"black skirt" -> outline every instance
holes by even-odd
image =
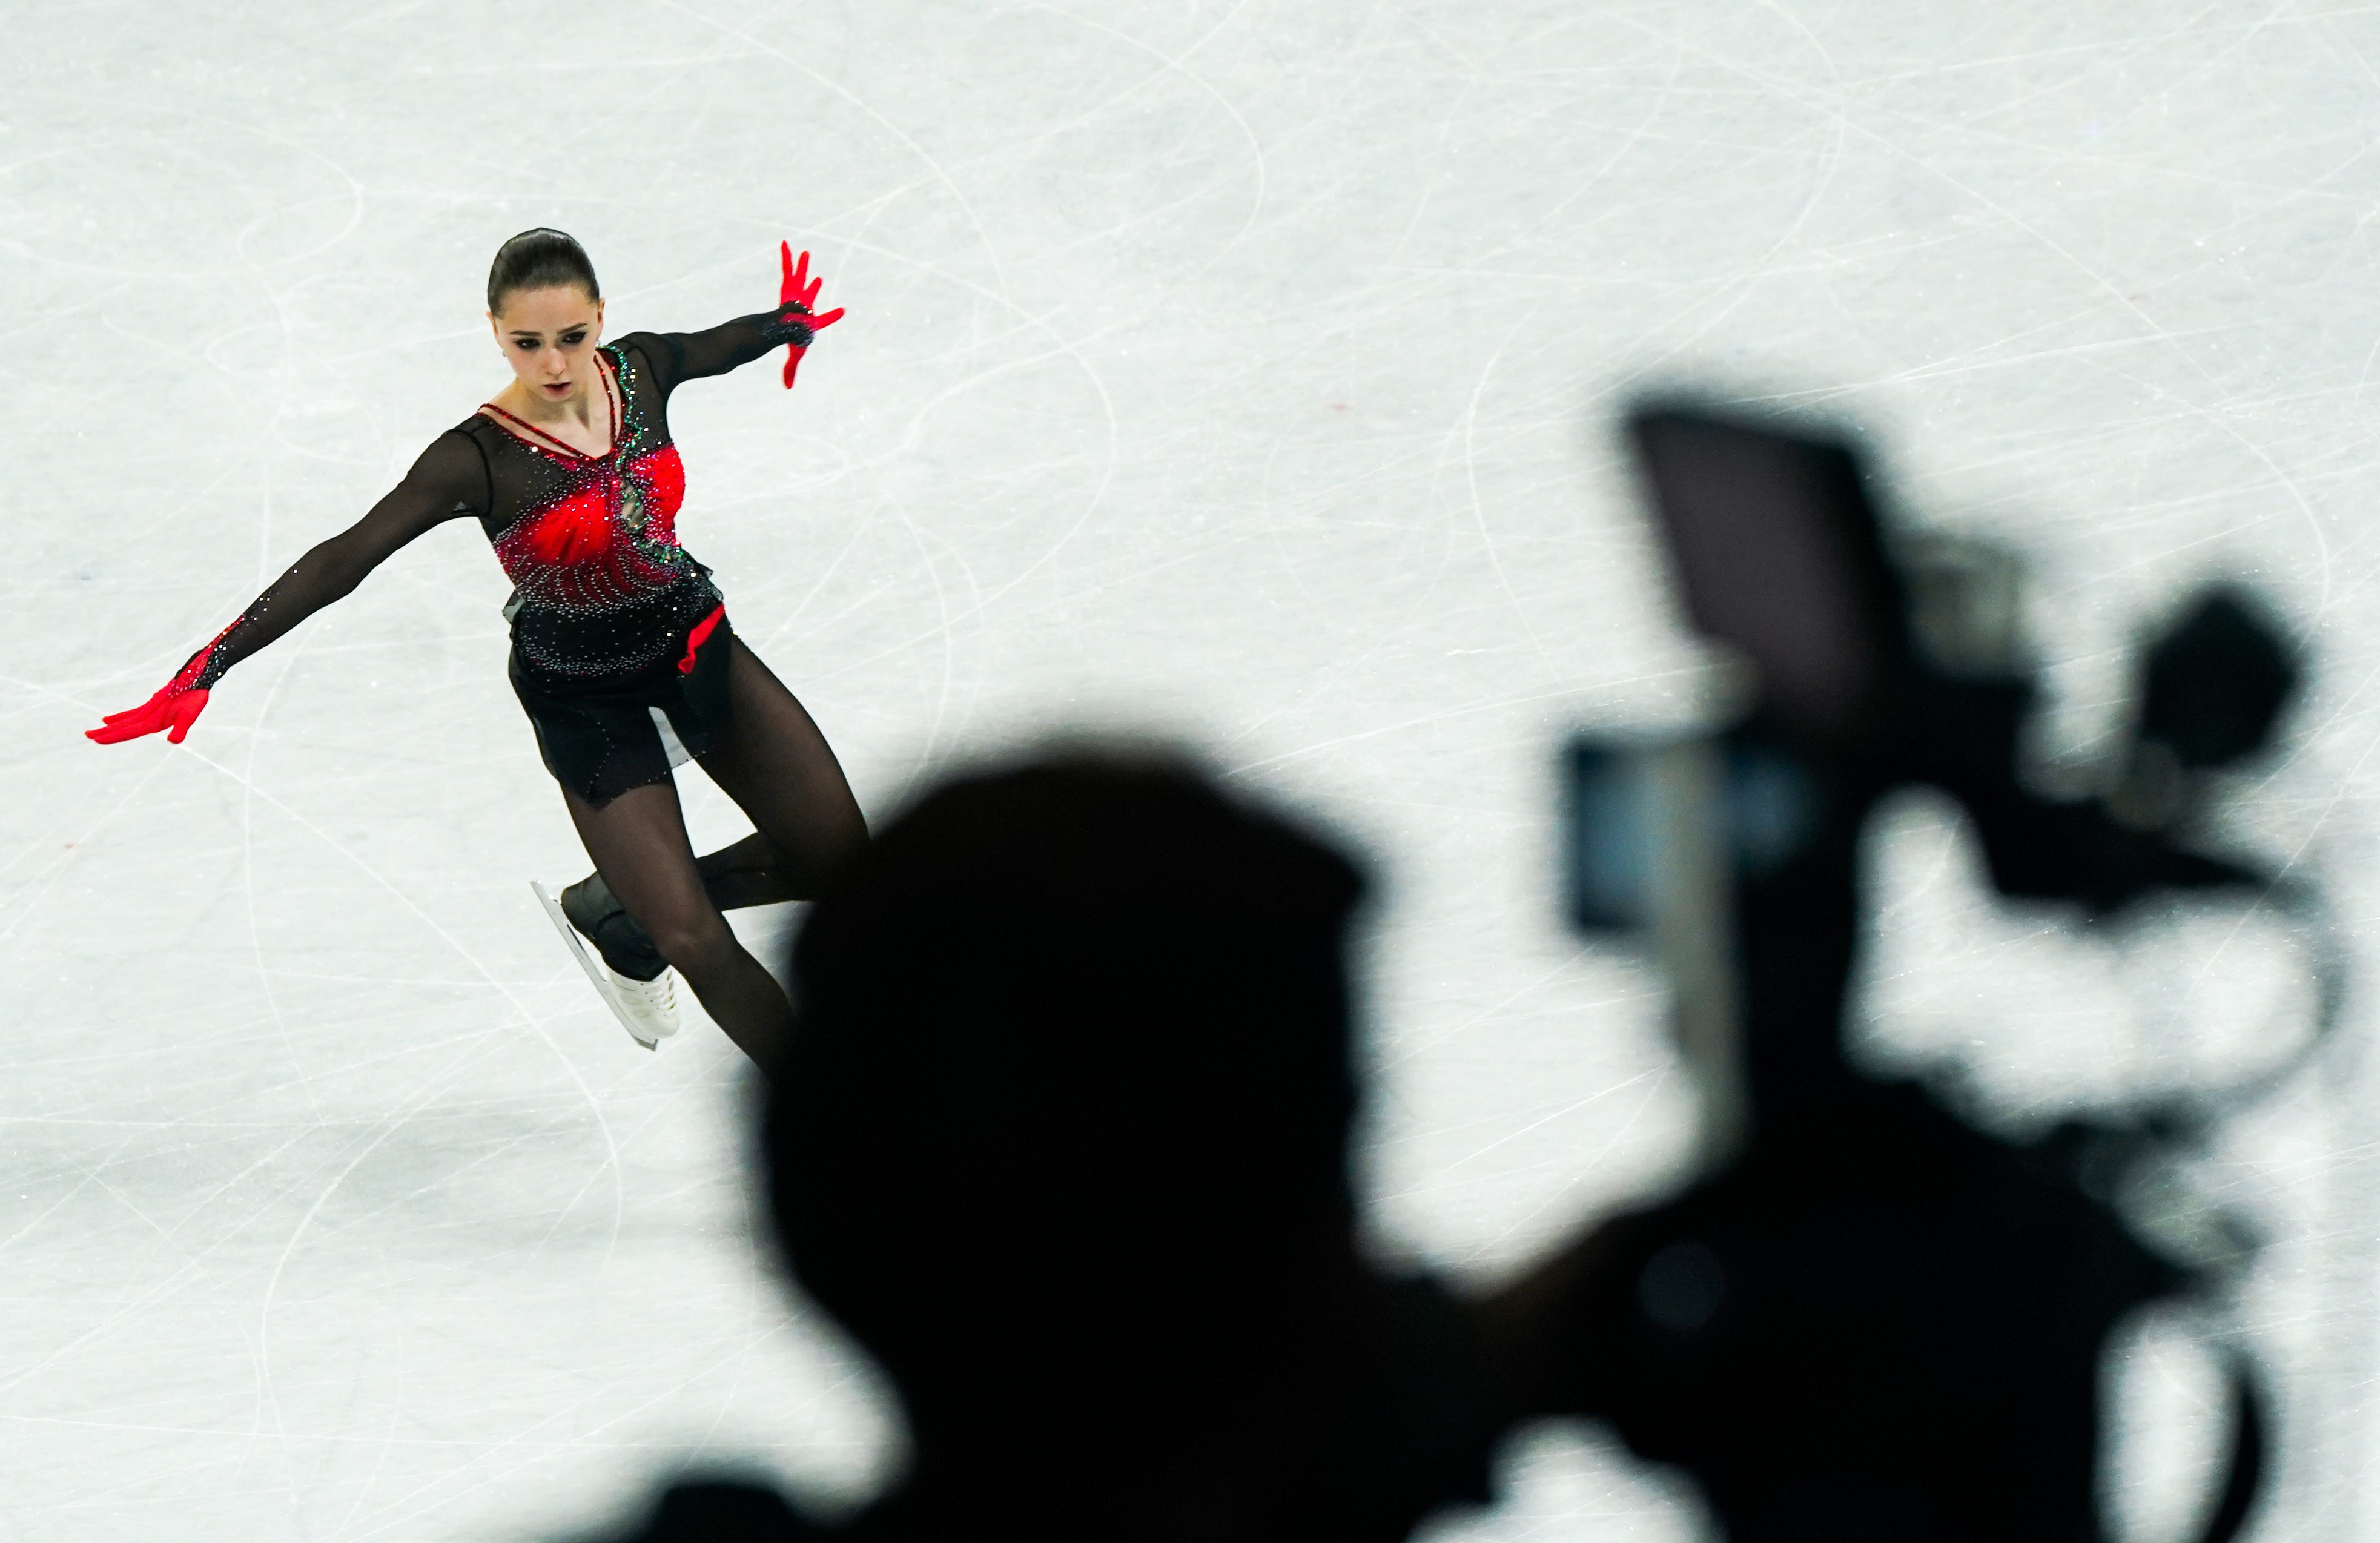
[[[691,629],[684,646],[650,666],[628,673],[589,679],[560,676],[535,667],[515,648],[507,674],[533,727],[543,762],[558,783],[598,807],[634,788],[667,779],[677,765],[708,753],[733,720],[728,684],[734,635],[722,607]]]

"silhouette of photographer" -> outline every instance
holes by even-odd
[[[1114,753],[1074,753],[946,783],[887,828],[820,898],[793,954],[799,1028],[767,1109],[765,1148],[772,1211],[794,1275],[888,1370],[909,1424],[912,1463],[895,1489],[831,1535],[768,1489],[730,1481],[685,1483],[666,1493],[636,1537],[648,1543],[775,1538],[1397,1539],[1446,1501],[1484,1500],[1495,1427],[1474,1314],[1431,1282],[1386,1277],[1359,1256],[1347,1144],[1356,1102],[1342,944],[1363,882],[1346,858],[1274,817],[1233,802],[1176,763]]]

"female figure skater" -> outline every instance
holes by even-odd
[[[811,312],[820,286],[786,249],[780,305],[695,334],[636,333],[601,345],[604,307],[592,266],[577,241],[557,230],[534,229],[502,246],[488,278],[489,322],[516,379],[468,419],[436,438],[397,485],[351,528],[310,550],[142,707],[109,716],[88,736],[108,744],[160,731],[179,744],[227,669],[355,588],[382,561],[436,525],[468,514],[479,518],[513,584],[510,678],[597,872],[564,892],[559,910],[605,959],[588,970],[633,1036],[650,1048],[676,1027],[668,966],[683,973],[711,1018],[764,1070],[772,1064],[792,1026],[787,997],[730,932],[720,909],[814,896],[821,875],[867,839],[862,817],[836,759],[804,708],[733,632],[709,570],[679,546],[674,528],[685,482],[664,409],[681,382],[723,373],[786,346],[785,386],[816,333],[844,314]],[[671,772],[692,758],[753,820],[755,834],[697,861]]]

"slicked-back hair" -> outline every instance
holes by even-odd
[[[490,314],[500,314],[503,300],[514,291],[551,287],[579,286],[591,301],[601,300],[601,291],[591,261],[579,243],[566,233],[548,227],[539,227],[518,233],[502,244],[492,262],[487,284],[487,299]]]

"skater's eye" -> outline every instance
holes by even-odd
[[[564,334],[560,341],[563,346],[575,346],[583,342],[587,334],[584,330],[574,330]]]

